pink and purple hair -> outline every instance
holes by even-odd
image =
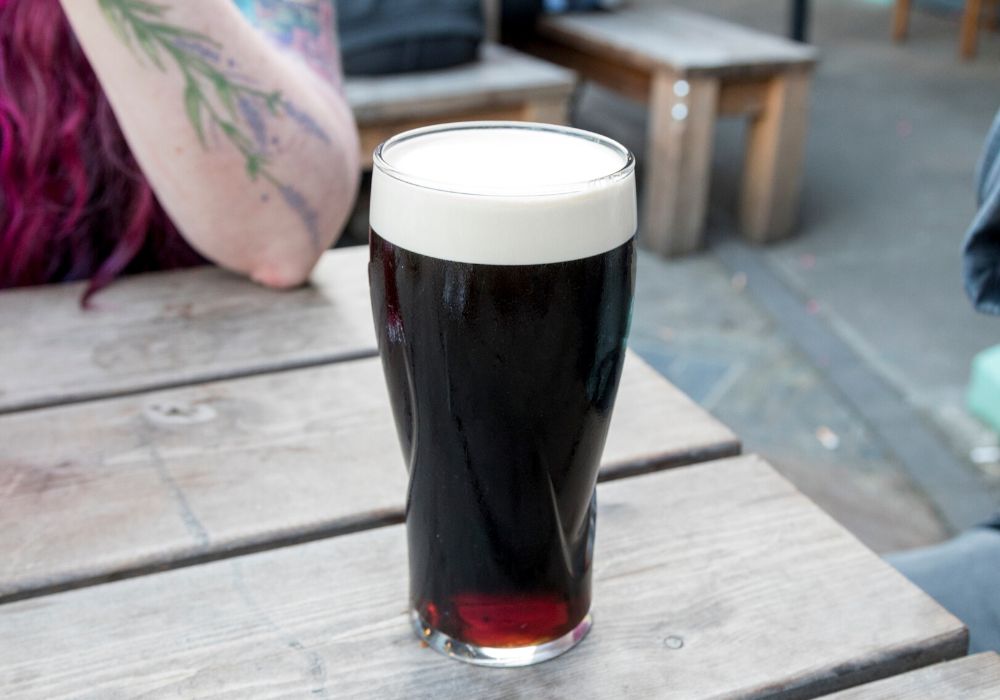
[[[0,0],[0,288],[63,281],[90,279],[84,301],[120,274],[198,264],[204,260],[183,240],[158,202],[126,143],[108,101],[57,0]]]

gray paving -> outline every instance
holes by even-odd
[[[953,14],[915,10],[912,16],[910,40],[900,47],[887,41],[888,3],[845,2],[814,3],[813,38],[824,54],[813,92],[800,236],[766,251],[768,260],[789,284],[817,302],[826,320],[907,399],[944,429],[957,450],[967,454],[973,446],[996,443],[996,435],[971,419],[964,409],[964,393],[971,359],[976,352],[1000,342],[1000,318],[974,314],[963,295],[959,273],[959,244],[974,211],[972,177],[986,131],[1000,104],[1000,34],[983,32],[978,60],[966,64],[956,59],[957,25]],[[718,186],[714,200],[715,222],[724,222],[735,191],[740,129],[723,127],[717,157]],[[716,8],[733,19],[763,27],[774,26],[779,3],[748,0],[740,2],[697,2],[703,12]]]
[[[733,279],[733,260],[719,246],[686,261],[644,264],[640,277],[632,345],[668,377],[739,432],[749,448],[766,454],[808,494],[880,552],[931,542],[968,523],[999,502],[1000,465],[973,465],[968,458],[971,447],[996,444],[997,436],[967,415],[963,400],[971,356],[1000,340],[1000,320],[974,314],[960,291],[958,247],[972,212],[971,174],[986,130],[1000,102],[1000,35],[984,33],[979,60],[965,65],[957,60],[957,23],[947,12],[914,11],[909,44],[894,47],[888,40],[888,5],[844,0],[814,3],[812,37],[824,54],[814,87],[800,233],[795,239],[763,249],[739,248],[790,298],[799,300],[812,318],[799,326],[776,306],[747,295],[744,278]],[[711,232],[724,246],[733,233],[732,214],[742,157],[742,126],[724,122],[718,128],[710,217]],[[646,130],[644,108],[589,88],[576,107],[576,122],[621,139],[641,154]],[[784,31],[786,4],[765,0],[687,0],[675,3],[770,31]],[[809,341],[809,321],[829,335],[831,351],[850,372],[834,373],[820,343]],[[878,381],[847,379],[856,366]]]
[[[730,274],[713,253],[668,262],[649,256],[640,257],[630,345],[651,365],[739,434],[747,451],[763,453],[782,473],[876,551],[884,552],[910,548],[943,539],[949,530],[930,502],[869,427],[781,329],[778,322],[750,296],[742,276]]]
[[[817,18],[817,40],[830,43],[813,104],[813,128],[803,221],[807,235],[771,250],[768,257],[792,285],[823,301],[824,312],[858,350],[916,406],[942,425],[961,451],[996,439],[966,417],[963,401],[971,357],[977,352],[1000,341],[1000,318],[977,315],[970,308],[960,287],[958,247],[975,208],[970,181],[986,130],[1000,103],[1000,34],[984,33],[980,59],[967,65],[955,60],[956,27],[952,19],[915,12],[911,39],[904,49],[889,46],[880,31],[864,31],[866,17],[878,17],[882,12],[862,6],[856,10],[855,36],[866,38],[864,50],[843,50],[823,27],[824,11]],[[848,146],[835,134],[855,134]],[[885,23],[872,23],[881,31]]]
[[[983,522],[992,516],[995,506],[994,497],[984,489],[983,479],[975,470],[961,461],[938,434],[890,384],[839,336],[820,314],[811,312],[808,303],[774,276],[761,255],[731,238],[713,245],[713,251],[728,268],[748,276],[748,288],[757,301],[778,320],[780,331],[790,339],[822,373],[827,381],[844,399],[859,419],[863,421],[901,465],[903,470],[924,494],[952,531],[959,531]]]

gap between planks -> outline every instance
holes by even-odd
[[[58,398],[29,400],[0,407],[0,416],[10,414],[73,405],[82,403],[140,395],[157,391],[196,386],[221,381],[253,377],[268,374],[273,374],[371,358],[379,355],[376,348],[327,354],[300,360],[289,360],[239,369],[213,371],[176,380],[165,380],[125,389],[114,389],[65,395]]]
[[[535,697],[755,697],[808,698],[962,655],[967,639],[961,623],[862,545],[757,457],[749,456],[602,485],[594,572],[598,623],[577,650],[544,665],[514,672],[469,667],[444,659],[416,643],[406,622],[405,533],[388,528],[0,608],[0,618],[18,644],[0,648],[0,687],[13,696],[51,698],[77,694],[80,687],[108,695],[123,692],[156,696],[234,693],[242,697],[274,697],[274,693],[345,697]]]
[[[403,509],[391,509],[374,516],[369,512],[358,514],[356,518],[343,519],[303,531],[259,539],[255,538],[247,542],[233,545],[220,550],[183,556],[173,560],[129,567],[104,575],[87,577],[0,596],[0,605],[86,587],[149,575],[321,540],[404,523]],[[640,459],[617,471],[599,473],[598,482],[603,483],[652,473],[663,470],[697,464],[737,456],[741,453],[741,443],[733,442],[702,449],[674,458],[656,458]]]
[[[372,428],[352,439],[361,443],[395,441],[387,402],[374,393],[363,406],[350,397],[358,387],[382,381],[381,366],[374,358],[285,374],[275,384],[266,377],[228,381],[148,395],[144,400],[112,399],[89,406],[60,407],[43,412],[15,414],[2,419],[20,447],[11,455],[26,482],[8,496],[8,545],[32,537],[31,530],[16,525],[18,507],[31,509],[40,529],[73,523],[77,549],[102,553],[99,563],[65,550],[70,545],[36,543],[21,553],[36,563],[28,570],[0,566],[1,603],[268,550],[403,521],[402,495],[374,495],[342,469],[383,481],[387,488],[405,490],[405,470],[378,450],[355,451],[343,436],[358,426],[306,434],[303,427],[349,414]],[[599,478],[607,481],[739,454],[739,440],[630,351]],[[181,492],[185,503],[194,498],[195,515],[211,541],[168,529],[164,521],[141,516],[139,524],[127,525],[137,511],[118,500],[106,501],[111,482],[145,495],[146,510],[168,512],[178,486],[161,483],[146,467],[165,459],[157,468],[185,485]],[[247,462],[250,454],[278,449],[269,457],[290,468],[291,480],[281,493],[298,507],[278,508],[262,503],[254,493],[270,487],[265,474],[268,460]],[[161,403],[218,409],[207,422],[149,427],[146,408]],[[62,480],[88,475],[87,493],[99,502],[75,506],[59,500],[59,485],[47,486],[54,465],[63,465]],[[319,506],[301,492],[310,483],[310,492],[337,484],[361,494],[361,500]],[[248,482],[232,496],[241,511],[254,508],[255,525],[218,504],[219,489],[233,478]],[[296,395],[307,387],[317,392],[317,405],[299,406]],[[265,430],[253,444],[243,442],[274,421],[284,427],[272,434]],[[306,440],[309,450],[287,447],[290,438]],[[47,509],[39,512],[38,499],[53,489]],[[269,409],[260,408],[253,396],[270,395]],[[219,443],[219,430],[231,433],[233,420],[236,432]],[[288,403],[298,406],[290,415],[280,407]],[[131,437],[144,430],[153,431],[136,442]],[[73,428],[85,417],[84,428]]]

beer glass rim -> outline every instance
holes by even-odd
[[[616,140],[583,129],[553,124],[517,121],[470,121],[438,124],[404,131],[389,138],[378,145],[373,152],[373,165],[382,173],[399,181],[419,187],[461,195],[492,197],[527,197],[575,194],[612,184],[629,176],[634,172],[635,158],[632,152]],[[411,174],[389,164],[385,156],[392,147],[404,142],[430,135],[454,131],[491,130],[513,130],[554,133],[575,137],[609,148],[624,158],[622,167],[605,175],[592,179],[554,183],[550,185],[532,185],[530,189],[504,188],[466,188],[454,183],[440,181]]]

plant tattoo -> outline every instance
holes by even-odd
[[[302,221],[315,245],[319,246],[320,236],[318,213],[310,207],[301,192],[279,179],[270,168],[270,157],[278,138],[268,136],[267,118],[289,117],[314,138],[330,144],[329,137],[309,115],[285,100],[279,90],[261,90],[237,71],[234,60],[224,60],[221,44],[205,34],[169,24],[162,17],[169,7],[144,0],[98,0],[101,10],[122,41],[138,56],[144,56],[161,71],[167,71],[167,60],[176,65],[184,79],[184,100],[185,112],[202,146],[207,147],[207,133],[220,133],[243,156],[246,172],[252,182],[261,178],[273,185]]]

